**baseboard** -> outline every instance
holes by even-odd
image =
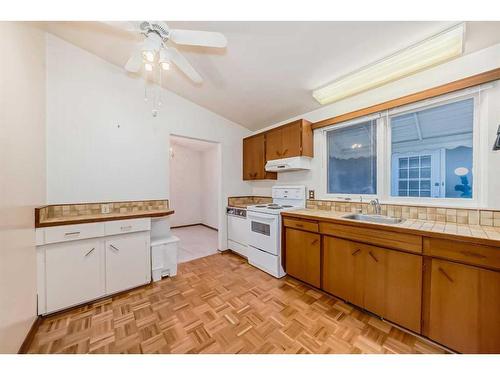
[[[210,226],[203,223],[194,223],[196,224],[191,224],[175,226],[171,226],[171,229],[183,228],[188,227],[196,226],[200,226],[200,225],[213,230],[218,231],[218,229]]]
[[[39,327],[42,322],[43,318],[39,316],[37,316],[26,336],[21,346],[18,351],[18,354],[27,354],[30,347],[34,339],[35,335],[38,330]]]

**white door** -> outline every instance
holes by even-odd
[[[445,189],[444,173],[440,172],[445,169],[443,164],[445,160],[440,149],[431,151],[426,151],[410,153],[395,153],[392,157],[392,196],[417,197],[436,197],[434,198],[444,197]]]
[[[150,282],[151,273],[150,264],[149,233],[140,232],[132,234],[117,236],[106,241],[106,293],[111,294],[145,284]]]
[[[102,241],[96,240],[82,240],[47,246],[45,255],[46,279],[46,299],[47,313],[65,308],[98,298],[105,294],[104,273],[104,255]]]

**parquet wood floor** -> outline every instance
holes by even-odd
[[[443,353],[443,349],[392,326],[387,323],[289,277],[278,280],[251,266],[243,259],[233,253],[225,253],[194,260],[180,265],[178,275],[113,297],[47,317],[40,326],[29,349],[29,353]]]

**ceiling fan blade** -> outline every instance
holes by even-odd
[[[184,30],[174,29],[170,30],[169,37],[170,40],[177,44],[186,45],[190,45],[222,48],[227,45],[227,41],[226,37],[222,34],[217,32],[212,32],[189,30]]]
[[[142,50],[142,44],[138,44],[140,45],[137,45],[131,56],[126,63],[124,68],[128,71],[133,73],[137,72],[141,69],[143,61]]]
[[[181,54],[180,54],[178,50],[174,48],[168,48],[166,51],[171,61],[189,78],[196,83],[202,83],[203,81],[202,77],[199,74],[192,66],[186,58]]]
[[[135,21],[104,21],[101,23],[103,23],[112,27],[118,28],[124,30],[132,32],[140,32],[140,26],[139,26],[141,22]]]

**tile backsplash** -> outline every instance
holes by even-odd
[[[448,222],[460,224],[493,226],[500,227],[500,211],[476,209],[464,209],[437,207],[428,207],[405,205],[385,204],[381,204],[381,213],[388,216],[442,222]],[[374,208],[367,203],[319,200],[313,200],[309,199],[306,204],[306,208],[340,212],[359,212],[371,214]]]
[[[64,217],[71,217],[93,215],[102,214],[101,205],[109,205],[109,212],[105,214],[127,213],[131,213],[147,211],[151,211],[164,210],[169,208],[169,204],[168,200],[148,200],[146,201],[109,202],[95,203],[71,204],[59,204],[46,206],[39,209],[39,218],[41,222],[48,219]]]
[[[239,196],[235,197],[229,197],[228,200],[228,206],[233,206],[237,207],[257,204],[272,203],[272,197],[262,196]]]

